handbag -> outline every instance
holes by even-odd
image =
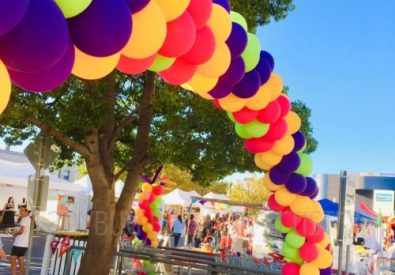
[[[0,217],[0,224],[2,224],[4,219],[4,211],[3,211]]]

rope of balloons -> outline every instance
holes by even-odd
[[[263,183],[273,193],[268,201],[269,207],[280,214],[275,223],[277,229],[286,235],[282,252],[288,263],[284,265],[283,274],[299,274],[303,275],[330,274],[332,256],[328,249],[329,240],[320,224],[324,217],[322,208],[314,199],[319,192],[315,180],[308,176],[312,170],[312,162],[309,156],[303,152],[306,145],[306,139],[300,131],[301,121],[298,115],[292,111],[289,98],[284,94],[282,78],[274,72],[274,59],[268,52],[262,50],[259,39],[254,34],[249,32],[245,17],[231,10],[227,0],[17,0],[0,1],[0,114],[6,109],[11,93],[11,83],[25,90],[33,92],[48,92],[60,87],[72,74],[82,79],[91,80],[103,78],[115,69],[127,74],[139,74],[147,70],[157,72],[165,82],[183,87],[214,103],[218,108],[226,112],[235,125],[235,131],[244,141],[245,148],[255,155],[255,164],[266,172]],[[155,222],[145,226],[144,234],[151,233],[147,238],[156,246],[155,234],[158,230]],[[142,201],[155,192],[152,185],[143,185]],[[140,227],[145,225],[146,214],[138,210]],[[148,209],[150,205],[143,203],[142,208]]]

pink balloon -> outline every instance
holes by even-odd
[[[173,65],[170,68],[159,73],[163,80],[172,85],[173,85],[177,86],[187,82],[192,78],[196,71],[197,67],[197,66],[186,62],[181,59],[177,59]]]
[[[212,0],[191,0],[187,10],[191,15],[193,19],[196,26],[196,29],[199,30],[205,26],[210,18],[212,11]]]
[[[211,58],[214,53],[216,45],[214,34],[210,28],[206,26],[199,30],[196,35],[196,39],[194,44],[190,51],[185,55],[180,58],[192,64],[198,65],[203,64]]]

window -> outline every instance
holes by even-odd
[[[68,181],[70,180],[70,176],[71,174],[70,170],[62,170],[61,173],[61,179]]]

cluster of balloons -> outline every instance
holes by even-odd
[[[326,274],[330,269],[332,257],[328,250],[328,237],[318,224],[323,218],[322,208],[314,199],[318,193],[317,183],[309,175],[312,170],[312,161],[304,151],[306,140],[300,129],[302,120],[292,110],[289,98],[283,93],[283,80],[274,70],[274,58],[262,48],[258,38],[248,31],[248,26],[243,16],[231,10],[227,0],[18,0],[0,0],[0,113],[5,110],[11,94],[11,82],[27,91],[44,92],[55,89],[63,84],[71,74],[86,80],[101,79],[116,69],[127,74],[138,74],[148,70],[156,72],[169,84],[179,85],[211,101],[220,109],[226,112],[235,125],[235,131],[244,141],[245,148],[255,155],[255,163],[259,168],[268,172],[264,179],[265,186],[274,193],[269,200],[269,206],[280,214],[275,225],[286,237],[283,253],[289,263],[284,266],[283,274]],[[160,229],[159,221],[161,198],[163,187],[152,182],[145,182],[139,197],[139,208],[136,212],[136,232],[145,245],[158,246],[157,233]]]
[[[160,220],[161,214],[160,208],[163,203],[162,196],[164,192],[164,188],[162,185],[147,183],[146,181],[141,188],[141,192],[138,196],[139,202],[139,206],[136,212],[136,220],[137,224],[135,224],[133,229],[137,234],[138,239],[142,241],[144,245],[151,246],[157,249],[158,245],[158,237],[157,235],[161,230]]]

